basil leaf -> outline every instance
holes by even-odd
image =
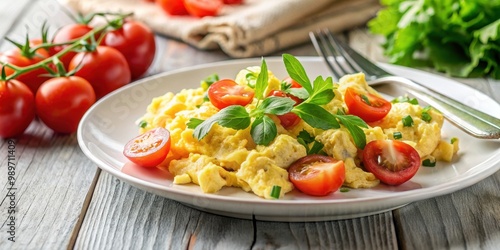
[[[329,103],[335,96],[335,95],[333,91],[333,82],[331,77],[324,79],[320,76],[319,76],[315,79],[314,83],[313,92],[310,97],[307,101],[308,102],[313,104],[322,105]]]
[[[365,145],[366,145],[366,136],[364,132],[361,128],[362,127],[368,127],[364,121],[358,117],[357,116],[347,115],[338,115],[337,117],[343,125],[347,128],[351,135],[354,141],[356,146],[360,149],[364,149]]]
[[[267,65],[265,59],[262,59],[261,67],[260,68],[260,72],[257,78],[255,89],[255,97],[258,99],[262,99],[263,97],[264,92],[268,85],[268,70]]]
[[[286,93],[288,93],[294,96],[299,98],[300,99],[305,100],[309,98],[309,94],[306,89],[302,88],[291,88],[287,90]]]
[[[236,105],[232,105],[225,108],[221,110],[217,113],[211,117],[201,123],[194,129],[193,134],[194,137],[199,140],[203,139],[207,135],[214,124],[217,123],[222,126],[234,129],[245,129],[250,125],[251,121],[249,114],[243,106]]]
[[[275,138],[277,135],[277,129],[276,125],[272,119],[267,116],[263,115],[264,116],[257,117],[252,124],[250,133],[254,141],[257,145],[262,145],[266,146],[270,144]]]
[[[269,114],[282,115],[287,113],[290,112],[295,104],[295,101],[290,98],[286,97],[280,97],[272,96],[267,98],[259,105],[258,109],[261,109],[263,113]]]
[[[312,93],[313,89],[310,81],[302,65],[293,55],[289,54],[283,54],[283,59],[285,66],[286,70],[291,78],[298,82],[303,88],[307,90],[308,93]]]
[[[196,118],[191,118],[187,123],[187,127],[191,129],[194,129],[201,124],[204,120]]]
[[[334,116],[323,108],[314,104],[304,102],[292,108],[292,111],[305,121],[308,124],[313,127],[325,130],[333,128],[339,128],[340,126],[338,122]]]

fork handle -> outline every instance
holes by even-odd
[[[465,105],[455,100],[430,89],[422,87],[420,83],[408,79],[395,76],[389,76],[379,80],[390,80],[403,83],[411,94],[439,110],[449,121],[474,137],[485,139],[500,139],[500,119],[494,117]]]

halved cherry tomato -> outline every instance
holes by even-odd
[[[13,80],[6,81],[0,80],[0,137],[7,138],[18,136],[22,134],[35,117],[35,100],[32,91],[22,82],[13,79]]]
[[[219,12],[223,5],[223,1],[221,0],[184,0],[184,3],[188,13],[193,16],[199,17],[212,16],[217,16]]]
[[[372,122],[380,120],[386,116],[389,112],[392,106],[390,102],[384,99],[371,94],[363,95],[359,94],[352,88],[347,88],[345,94],[344,98],[350,114],[358,116],[366,122]]]
[[[247,87],[238,84],[234,81],[230,79],[222,79],[212,84],[208,89],[208,95],[209,99],[214,106],[220,109],[224,108],[231,105],[238,105],[245,106],[252,102],[254,95],[254,91]]]
[[[298,160],[291,165],[288,170],[289,172],[289,178],[296,188],[306,194],[316,196],[324,196],[339,189],[342,185],[345,179],[345,169],[344,162],[336,160],[332,157],[320,155],[308,155]]]
[[[243,3],[243,0],[223,0],[224,5],[225,4],[234,5],[238,5]]]
[[[389,185],[399,185],[411,179],[416,173],[420,165],[420,157],[417,151],[410,145],[400,141],[388,140],[376,140],[368,143],[363,150],[362,159],[364,167],[370,172],[372,173],[382,182]]]
[[[281,124],[284,128],[288,129],[298,124],[301,120],[299,116],[292,112],[290,112],[283,115],[277,115],[278,119],[279,119]],[[297,97],[287,94],[281,90],[272,90],[268,95],[268,96],[287,97],[288,97],[295,101],[296,105],[302,102],[302,100]]]
[[[291,85],[291,88],[301,88],[302,86],[297,82],[290,77],[289,76],[285,78],[284,77],[283,82],[285,82]]]
[[[155,0],[156,4],[162,8],[165,12],[171,15],[188,15],[188,13],[184,3],[184,0]]]
[[[170,150],[171,141],[169,130],[159,127],[146,132],[138,136],[131,140],[125,145],[123,153],[129,160],[141,166],[146,167],[154,167],[160,164],[167,156]]]

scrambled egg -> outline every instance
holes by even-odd
[[[250,128],[239,130],[222,127],[215,123],[204,139],[198,141],[193,135],[193,129],[186,127],[190,118],[206,119],[217,113],[218,109],[209,102],[204,101],[205,91],[201,88],[196,89],[186,89],[177,94],[169,93],[153,99],[142,119],[147,125],[139,132],[144,132],[156,127],[164,127],[170,131],[171,139],[171,149],[166,159],[159,167],[166,168],[174,175],[174,184],[198,184],[203,192],[214,193],[225,187],[238,187],[262,197],[269,199],[272,187],[277,185],[281,187],[281,196],[293,189],[293,184],[289,181],[287,169],[293,162],[307,155],[305,147],[300,144],[296,138],[300,131],[304,130],[314,136],[316,140],[324,144],[324,152],[336,159],[344,161],[346,172],[344,186],[354,188],[370,188],[379,184],[379,180],[372,174],[363,170],[359,165],[358,150],[346,128],[323,130],[313,128],[303,121],[289,130],[281,126],[278,118],[271,116],[278,128],[278,135],[269,146],[259,146],[254,143],[250,134]],[[432,109],[426,111],[431,117],[430,121],[424,121],[422,117],[423,107],[404,102],[405,103],[394,103],[387,117],[364,129],[367,141],[386,139],[393,139],[394,132],[399,131],[402,136],[401,140],[413,146],[423,159],[451,161],[458,150],[458,139],[452,143],[441,139],[441,129],[444,117],[437,111]],[[330,112],[336,113],[340,110],[349,112],[342,97],[348,87],[355,88],[357,92],[381,96],[365,82],[364,74],[345,75],[334,88],[335,97],[323,107]],[[258,74],[261,67],[250,67],[239,72],[235,80],[239,84],[244,85],[255,84],[247,77],[249,73]],[[280,87],[281,81],[269,71],[268,84],[265,94]],[[406,128],[402,122],[402,118],[411,115],[415,125]],[[256,107],[254,103],[247,105],[247,110]]]

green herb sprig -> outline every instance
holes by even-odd
[[[255,98],[257,98],[257,104],[255,108],[249,112],[243,106],[233,105],[220,110],[218,113],[206,120],[192,119],[188,122],[188,128],[194,129],[193,136],[199,140],[203,139],[208,133],[215,123],[221,126],[239,130],[248,128],[251,125],[250,133],[255,143],[259,145],[268,145],[274,140],[277,135],[277,128],[275,123],[267,114],[282,115],[292,111],[312,127],[325,130],[334,128],[339,129],[341,123],[346,127],[351,134],[357,147],[363,149],[366,143],[366,137],[361,127],[368,128],[367,124],[363,120],[356,116],[348,115],[336,115],[332,114],[320,106],[328,103],[334,98],[333,83],[331,76],[325,79],[320,76],[315,79],[313,85],[310,81],[301,63],[293,56],[289,54],[284,54],[283,59],[286,69],[291,78],[298,82],[307,91],[300,95],[308,97],[303,102],[296,106],[294,101],[290,98],[273,96],[265,98],[264,93],[268,85],[268,71],[266,61],[262,58],[261,69],[255,84]]]

